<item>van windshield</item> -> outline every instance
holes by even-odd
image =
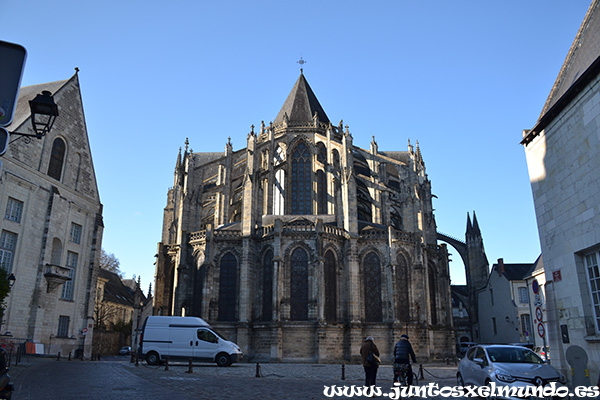
[[[227,339],[221,334],[217,331],[213,329],[212,328],[212,332],[216,335],[221,339],[227,341],[229,340]]]

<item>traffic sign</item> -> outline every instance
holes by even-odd
[[[539,281],[538,283],[537,279],[534,279],[532,283],[532,289],[534,293],[534,294],[538,294],[539,290]]]
[[[0,127],[0,156],[2,156],[6,151],[8,147],[8,143],[10,138],[10,133],[4,128]]]
[[[543,324],[543,323],[540,322],[537,328],[539,336],[542,338],[545,336],[545,328]]]
[[[541,308],[539,307],[537,307],[536,310],[536,317],[538,321],[542,322],[543,318],[543,313]]]
[[[2,76],[0,80],[0,127],[9,125],[12,121],[18,97],[18,93],[24,68],[26,56],[26,49],[22,46],[11,42],[0,41],[0,69]]]
[[[88,330],[87,328],[83,328],[82,330],[82,334],[83,336],[87,335]]]

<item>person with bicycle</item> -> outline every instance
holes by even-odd
[[[394,350],[394,369],[399,368],[406,366],[407,372],[407,384],[410,386],[413,382],[413,375],[412,368],[410,363],[409,356],[411,358],[413,363],[416,363],[416,357],[411,344],[410,344],[408,335],[402,334],[400,340],[396,344]],[[396,379],[396,372],[394,372],[394,382]]]

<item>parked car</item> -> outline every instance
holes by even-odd
[[[533,348],[533,351],[546,361],[550,360],[550,351],[549,347],[545,347],[537,346]]]
[[[460,386],[486,386],[493,382],[500,386],[513,386],[517,387],[534,386],[544,386],[552,382],[565,384],[567,379],[553,367],[547,363],[531,350],[522,346],[504,345],[477,345],[468,350],[465,357],[461,360],[457,374],[457,381]]]
[[[132,350],[130,346],[124,346],[119,350],[119,354],[122,355],[130,355]]]
[[[458,356],[460,357],[464,357],[469,348],[473,347],[474,346],[478,344],[474,342],[460,342],[459,347],[459,352]]]

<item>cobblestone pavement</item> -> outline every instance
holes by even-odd
[[[152,367],[142,363],[137,367],[128,362],[128,357],[104,357],[101,361],[73,361],[32,358],[11,369],[10,373],[15,386],[14,399],[120,399],[132,397],[142,398],[165,399],[325,399],[324,386],[364,385],[364,371],[361,365],[345,365],[346,380],[342,380],[342,364],[322,364],[260,363],[260,377],[256,377],[256,364],[246,363],[235,364],[227,368],[220,368],[213,364],[194,364],[192,373],[188,373],[188,363],[171,364],[167,372],[164,366]],[[434,382],[440,385],[455,385],[456,366],[428,364],[424,366],[425,379],[418,383],[424,385]],[[392,376],[392,365],[381,365],[378,374],[378,384],[385,394],[391,386]]]

